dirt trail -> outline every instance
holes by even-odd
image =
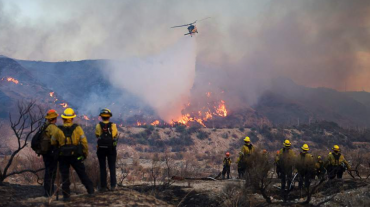
[[[94,197],[90,197],[85,194],[83,195],[71,195],[71,202],[56,201],[55,198],[51,201],[50,205],[48,205],[49,199],[44,197],[39,197],[42,193],[42,187],[40,192],[39,190],[41,186],[19,186],[15,189],[12,189],[17,191],[18,196],[12,197],[13,193],[7,193],[5,187],[1,185],[0,190],[2,195],[0,198],[5,198],[0,200],[0,206],[8,206],[12,207],[27,206],[66,206],[64,207],[73,206],[140,206],[145,206],[149,207],[153,206],[166,207],[174,206],[166,202],[159,200],[152,196],[146,194],[142,194],[134,190],[126,188],[121,188],[113,192],[100,193],[96,193]],[[37,188],[37,193],[32,191]],[[61,198],[63,196],[58,196]]]

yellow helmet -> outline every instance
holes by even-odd
[[[291,142],[289,140],[285,140],[283,144],[285,147],[290,147],[291,146]]]
[[[301,148],[302,150],[307,151],[309,150],[309,148],[307,144],[303,144],[303,146]]]
[[[67,110],[66,108],[61,116],[63,119],[71,119],[76,117],[76,115],[73,109],[71,108],[67,108]]]
[[[320,156],[316,157],[320,160],[323,158]]]
[[[250,138],[248,137],[249,136],[245,137],[244,141],[246,142],[250,142]]]
[[[112,114],[110,110],[106,108],[102,109],[99,115],[102,117],[112,117]]]
[[[51,109],[47,112],[47,116],[46,114],[45,119],[53,119],[58,117],[58,115],[56,111],[57,110]]]
[[[338,145],[334,145],[332,149],[333,151],[338,152],[340,151],[340,149]]]

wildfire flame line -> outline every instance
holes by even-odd
[[[16,79],[11,77],[7,77],[7,78],[4,77],[0,80],[5,80],[9,82],[13,82],[13,83],[17,84],[20,82]]]
[[[66,103],[62,103],[60,104],[63,108],[67,108],[68,106],[68,104]]]
[[[229,114],[228,113],[224,100],[220,100],[219,104],[216,106],[214,106],[214,112],[210,112],[212,111],[209,109],[202,113],[202,111],[198,111],[195,116],[192,116],[192,115],[188,113],[184,115],[181,116],[181,117],[174,121],[171,121],[170,124],[173,125],[174,123],[178,123],[186,125],[188,125],[189,122],[196,122],[205,127],[204,121],[206,121],[214,118],[212,116],[225,117]],[[207,95],[208,97],[208,92]],[[210,97],[210,92],[209,95]],[[190,105],[189,103],[188,106]]]

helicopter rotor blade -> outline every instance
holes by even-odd
[[[200,20],[196,20],[199,22],[210,18],[212,17],[207,17]]]
[[[175,28],[180,27],[189,26],[191,24],[186,24],[184,25],[174,26],[170,28]]]

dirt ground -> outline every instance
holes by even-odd
[[[72,195],[71,202],[56,201],[55,197],[51,200],[41,196],[43,193],[42,186],[6,184],[5,186],[0,186],[0,206],[180,206],[184,207],[205,206],[229,206],[226,202],[235,199],[230,191],[230,185],[242,190],[246,184],[244,180],[231,179],[229,180],[189,180],[175,181],[171,186],[164,188],[161,186],[154,187],[148,184],[132,185],[124,186],[113,192],[98,193],[93,197],[88,197],[84,191],[77,195]],[[300,195],[300,191],[296,189],[290,193],[288,201],[284,204],[280,192],[278,179],[274,179],[269,187],[268,194],[273,203],[268,206],[369,206],[370,202],[370,182],[364,179],[349,179],[328,181],[321,184],[316,190],[313,195],[309,205],[303,204],[306,198],[306,194]],[[243,205],[236,206],[263,206],[268,204],[259,192],[251,190],[238,199],[246,199],[250,203]],[[318,181],[313,181],[312,186],[318,184]],[[229,194],[229,198],[224,196]]]

